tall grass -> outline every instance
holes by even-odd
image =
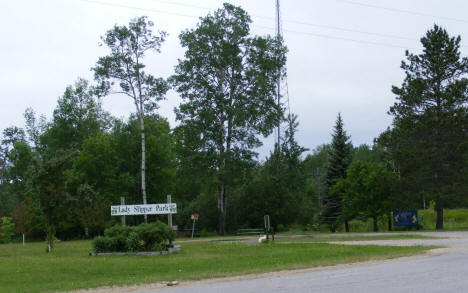
[[[468,209],[444,209],[444,230],[468,230]],[[430,231],[435,231],[436,217],[436,212],[432,209],[428,209],[424,210],[418,210],[419,230]],[[366,220],[353,220],[349,222],[350,232],[373,232],[373,223],[371,218]],[[388,231],[388,219],[389,215],[385,215],[378,220],[378,227],[380,232]],[[416,230],[416,228],[393,227],[393,230]],[[344,224],[338,228],[338,232],[344,232]],[[327,226],[322,227],[322,231],[327,231]]]
[[[468,230],[468,209],[444,209],[444,230]],[[436,212],[432,209],[425,210],[418,210],[419,222],[423,230],[435,230],[436,218]]]

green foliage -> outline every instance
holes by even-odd
[[[349,137],[344,129],[343,121],[339,112],[332,137],[332,142],[330,146],[329,160],[327,165],[326,176],[326,183],[327,191],[324,197],[323,204],[324,208],[319,220],[323,223],[328,225],[331,231],[335,232],[338,224],[338,220],[342,213],[341,198],[341,194],[338,192],[331,192],[332,186],[336,184],[338,180],[346,177],[346,171],[352,159],[352,146],[349,141]]]
[[[137,227],[136,231],[140,239],[143,241],[145,250],[149,251],[152,250],[160,250],[164,249],[164,245],[167,244],[175,239],[175,232],[168,226],[160,221],[155,222],[157,223],[147,224],[141,224]]]
[[[154,24],[145,17],[139,17],[131,21],[128,26],[120,26],[116,25],[111,29],[106,32],[105,36],[101,37],[103,44],[107,46],[110,51],[110,55],[99,58],[93,70],[95,75],[95,80],[100,84],[96,89],[99,95],[108,95],[113,89],[114,83],[120,85],[116,91],[121,92],[132,98],[135,103],[138,115],[142,117],[144,113],[150,113],[158,107],[157,102],[164,98],[164,94],[168,89],[166,82],[161,78],[156,78],[152,75],[147,73],[143,70],[145,66],[142,61],[148,51],[160,52],[161,43],[165,40],[166,33],[160,31],[158,36],[153,35],[151,28]]]
[[[373,145],[375,146],[371,147],[365,144],[363,144],[359,146],[354,148],[352,153],[352,161],[355,162],[357,161],[362,162],[370,162],[377,163],[381,162],[383,156],[383,152],[382,148],[378,145]]]
[[[97,253],[110,252],[114,252],[121,251],[119,247],[121,246],[117,244],[117,240],[116,238],[98,236],[98,237],[94,238],[93,242],[92,243],[93,251]]]
[[[165,32],[159,32],[159,36],[154,36],[151,28],[154,24],[150,21],[147,21],[146,17],[141,17],[132,20],[128,26],[120,26],[116,25],[101,38],[102,42],[107,46],[110,51],[110,55],[99,58],[93,70],[95,75],[95,79],[99,84],[95,89],[98,94],[103,96],[111,94],[115,87],[117,92],[122,93],[130,97],[133,101],[139,122],[140,139],[136,140],[141,142],[141,160],[140,169],[141,179],[140,184],[143,203],[147,204],[146,173],[146,145],[145,122],[145,114],[149,114],[158,108],[158,101],[162,100],[169,88],[166,81],[161,78],[156,78],[152,75],[144,71],[145,66],[142,61],[147,51],[153,51],[159,52],[161,44],[164,40],[165,36]],[[145,223],[148,216],[144,215]],[[118,87],[113,84],[118,84]]]
[[[138,226],[122,226],[116,225],[112,227],[108,228],[104,231],[104,237],[100,236],[93,239],[93,249],[96,253],[101,252],[128,252],[164,250],[166,245],[172,242],[175,238],[175,232],[165,224],[159,221],[149,224],[141,224]]]
[[[374,222],[374,231],[378,230],[377,219],[392,210],[392,187],[395,181],[395,174],[387,170],[385,166],[376,163],[360,162],[358,161],[351,164],[348,169],[346,178],[338,181],[330,190],[330,192],[340,194],[342,201],[342,218],[349,220],[356,217],[365,218],[372,218]]]
[[[279,38],[263,37],[250,37],[249,27],[251,20],[247,13],[239,7],[224,3],[224,7],[202,18],[197,28],[181,32],[180,37],[182,46],[187,48],[184,59],[180,60],[171,79],[176,91],[180,93],[183,101],[176,112],[176,117],[181,123],[186,144],[192,148],[192,152],[201,154],[209,172],[215,174],[218,187],[218,233],[225,234],[226,203],[228,195],[228,186],[235,186],[237,174],[242,172],[243,162],[250,162],[254,154],[252,150],[261,145],[258,135],[269,135],[282,116],[282,109],[276,105],[275,96],[276,81],[284,72],[283,67],[286,60],[286,49]]]
[[[59,98],[56,109],[54,111],[52,120],[44,134],[40,135],[41,144],[53,151],[60,149],[68,149],[81,150],[83,142],[88,138],[97,136],[103,130],[109,127],[108,114],[102,110],[100,101],[96,99],[87,81],[83,79],[79,79],[74,86],[68,86],[65,91],[62,97]]]
[[[444,209],[444,230],[468,230],[468,209]],[[433,230],[435,226],[436,222],[437,214],[434,209],[429,208],[424,210],[418,210],[418,221],[421,226],[423,230]]]
[[[238,202],[234,201],[233,205],[239,212],[237,213],[238,221],[249,228],[256,227],[262,227],[264,214],[270,216],[272,227],[278,224],[289,225],[295,223],[304,224],[311,224],[314,210],[307,188],[308,175],[306,171],[306,167],[301,158],[302,153],[307,150],[300,146],[295,139],[295,135],[298,126],[297,117],[291,114],[288,118],[289,126],[283,136],[283,142],[279,151],[277,147],[264,164],[253,170],[253,178],[239,191],[241,194]]]
[[[1,219],[0,217],[1,222],[0,229],[0,243],[7,243],[11,241],[13,236],[14,236],[14,223],[12,222],[12,218],[8,217],[2,217]]]
[[[277,224],[276,227],[276,231],[279,232],[285,232],[289,230],[282,224]]]
[[[17,226],[18,231],[23,234],[23,236],[27,235],[31,232],[32,228],[32,223],[33,219],[35,216],[35,214],[33,210],[33,205],[32,198],[30,197],[23,203],[18,205],[16,209],[11,214]]]
[[[407,60],[402,62],[401,68],[405,71],[405,79],[400,87],[394,86],[392,91],[396,96],[397,101],[390,109],[389,113],[394,116],[393,127],[381,136],[380,140],[389,151],[397,169],[401,175],[401,189],[413,194],[425,193],[431,196],[436,202],[437,218],[436,228],[443,229],[443,208],[447,201],[457,196],[464,196],[463,185],[467,180],[466,173],[468,146],[468,135],[466,128],[468,121],[468,94],[468,80],[466,76],[468,69],[468,58],[460,56],[460,37],[450,37],[446,30],[434,24],[421,40],[424,49],[422,53],[416,55],[407,52]]]
[[[141,239],[139,234],[135,232],[131,232],[128,236],[126,240],[126,250],[131,252],[135,252],[142,251],[144,248],[145,242],[142,240]],[[162,250],[160,249],[154,249],[157,250]]]

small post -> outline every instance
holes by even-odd
[[[269,215],[264,215],[264,223],[266,235],[267,242],[269,239],[269,235],[271,227],[270,224],[270,219]]]
[[[168,225],[172,230],[172,213],[169,213],[168,216]],[[167,203],[170,204],[171,204],[171,195],[169,195],[171,194],[167,195]]]
[[[193,219],[192,232],[191,237],[193,240],[194,234],[195,224],[196,220],[198,220],[199,215],[197,214],[192,214],[191,217],[192,221]]]
[[[194,236],[195,223],[195,220],[193,220],[192,231],[191,236],[192,240]]]
[[[126,219],[124,214],[122,217],[121,215],[121,224],[122,226],[126,226]],[[125,205],[125,197],[121,197],[120,199],[121,205]]]

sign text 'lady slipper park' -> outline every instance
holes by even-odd
[[[125,216],[129,215],[162,214],[177,214],[177,203],[169,203],[167,204],[157,204],[135,205],[123,205],[111,206],[111,216]]]

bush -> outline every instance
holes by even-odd
[[[148,251],[161,250],[165,249],[165,246],[175,239],[175,232],[165,224],[158,220],[156,223],[146,224],[141,224],[137,227],[121,226],[114,226],[105,230],[104,233],[104,237],[96,237],[93,241],[93,249],[96,253],[103,252],[127,252]]]
[[[105,237],[99,236],[95,238],[94,239],[92,244],[93,246],[93,251],[97,253],[108,252],[114,252],[118,251],[115,238]]]
[[[139,236],[136,232],[131,232],[128,236],[126,240],[126,247],[127,251],[135,252],[140,251],[142,251],[144,247],[144,241],[141,240]]]
[[[134,229],[134,227],[129,226],[125,226],[115,225],[111,227],[104,230],[104,236],[109,237],[123,237],[127,238],[129,235]]]
[[[136,231],[141,239],[144,243],[144,248],[148,251],[156,249],[160,249],[164,248],[164,245],[167,244],[175,239],[175,232],[169,227],[165,224],[160,221],[155,222],[157,223],[149,224],[141,224],[137,227]]]
[[[283,224],[277,224],[276,231],[279,232],[286,232],[288,231],[288,227],[287,229]]]
[[[14,223],[12,223],[12,218],[8,217],[2,217],[0,220],[0,243],[9,243],[14,235],[13,229],[14,227]]]

